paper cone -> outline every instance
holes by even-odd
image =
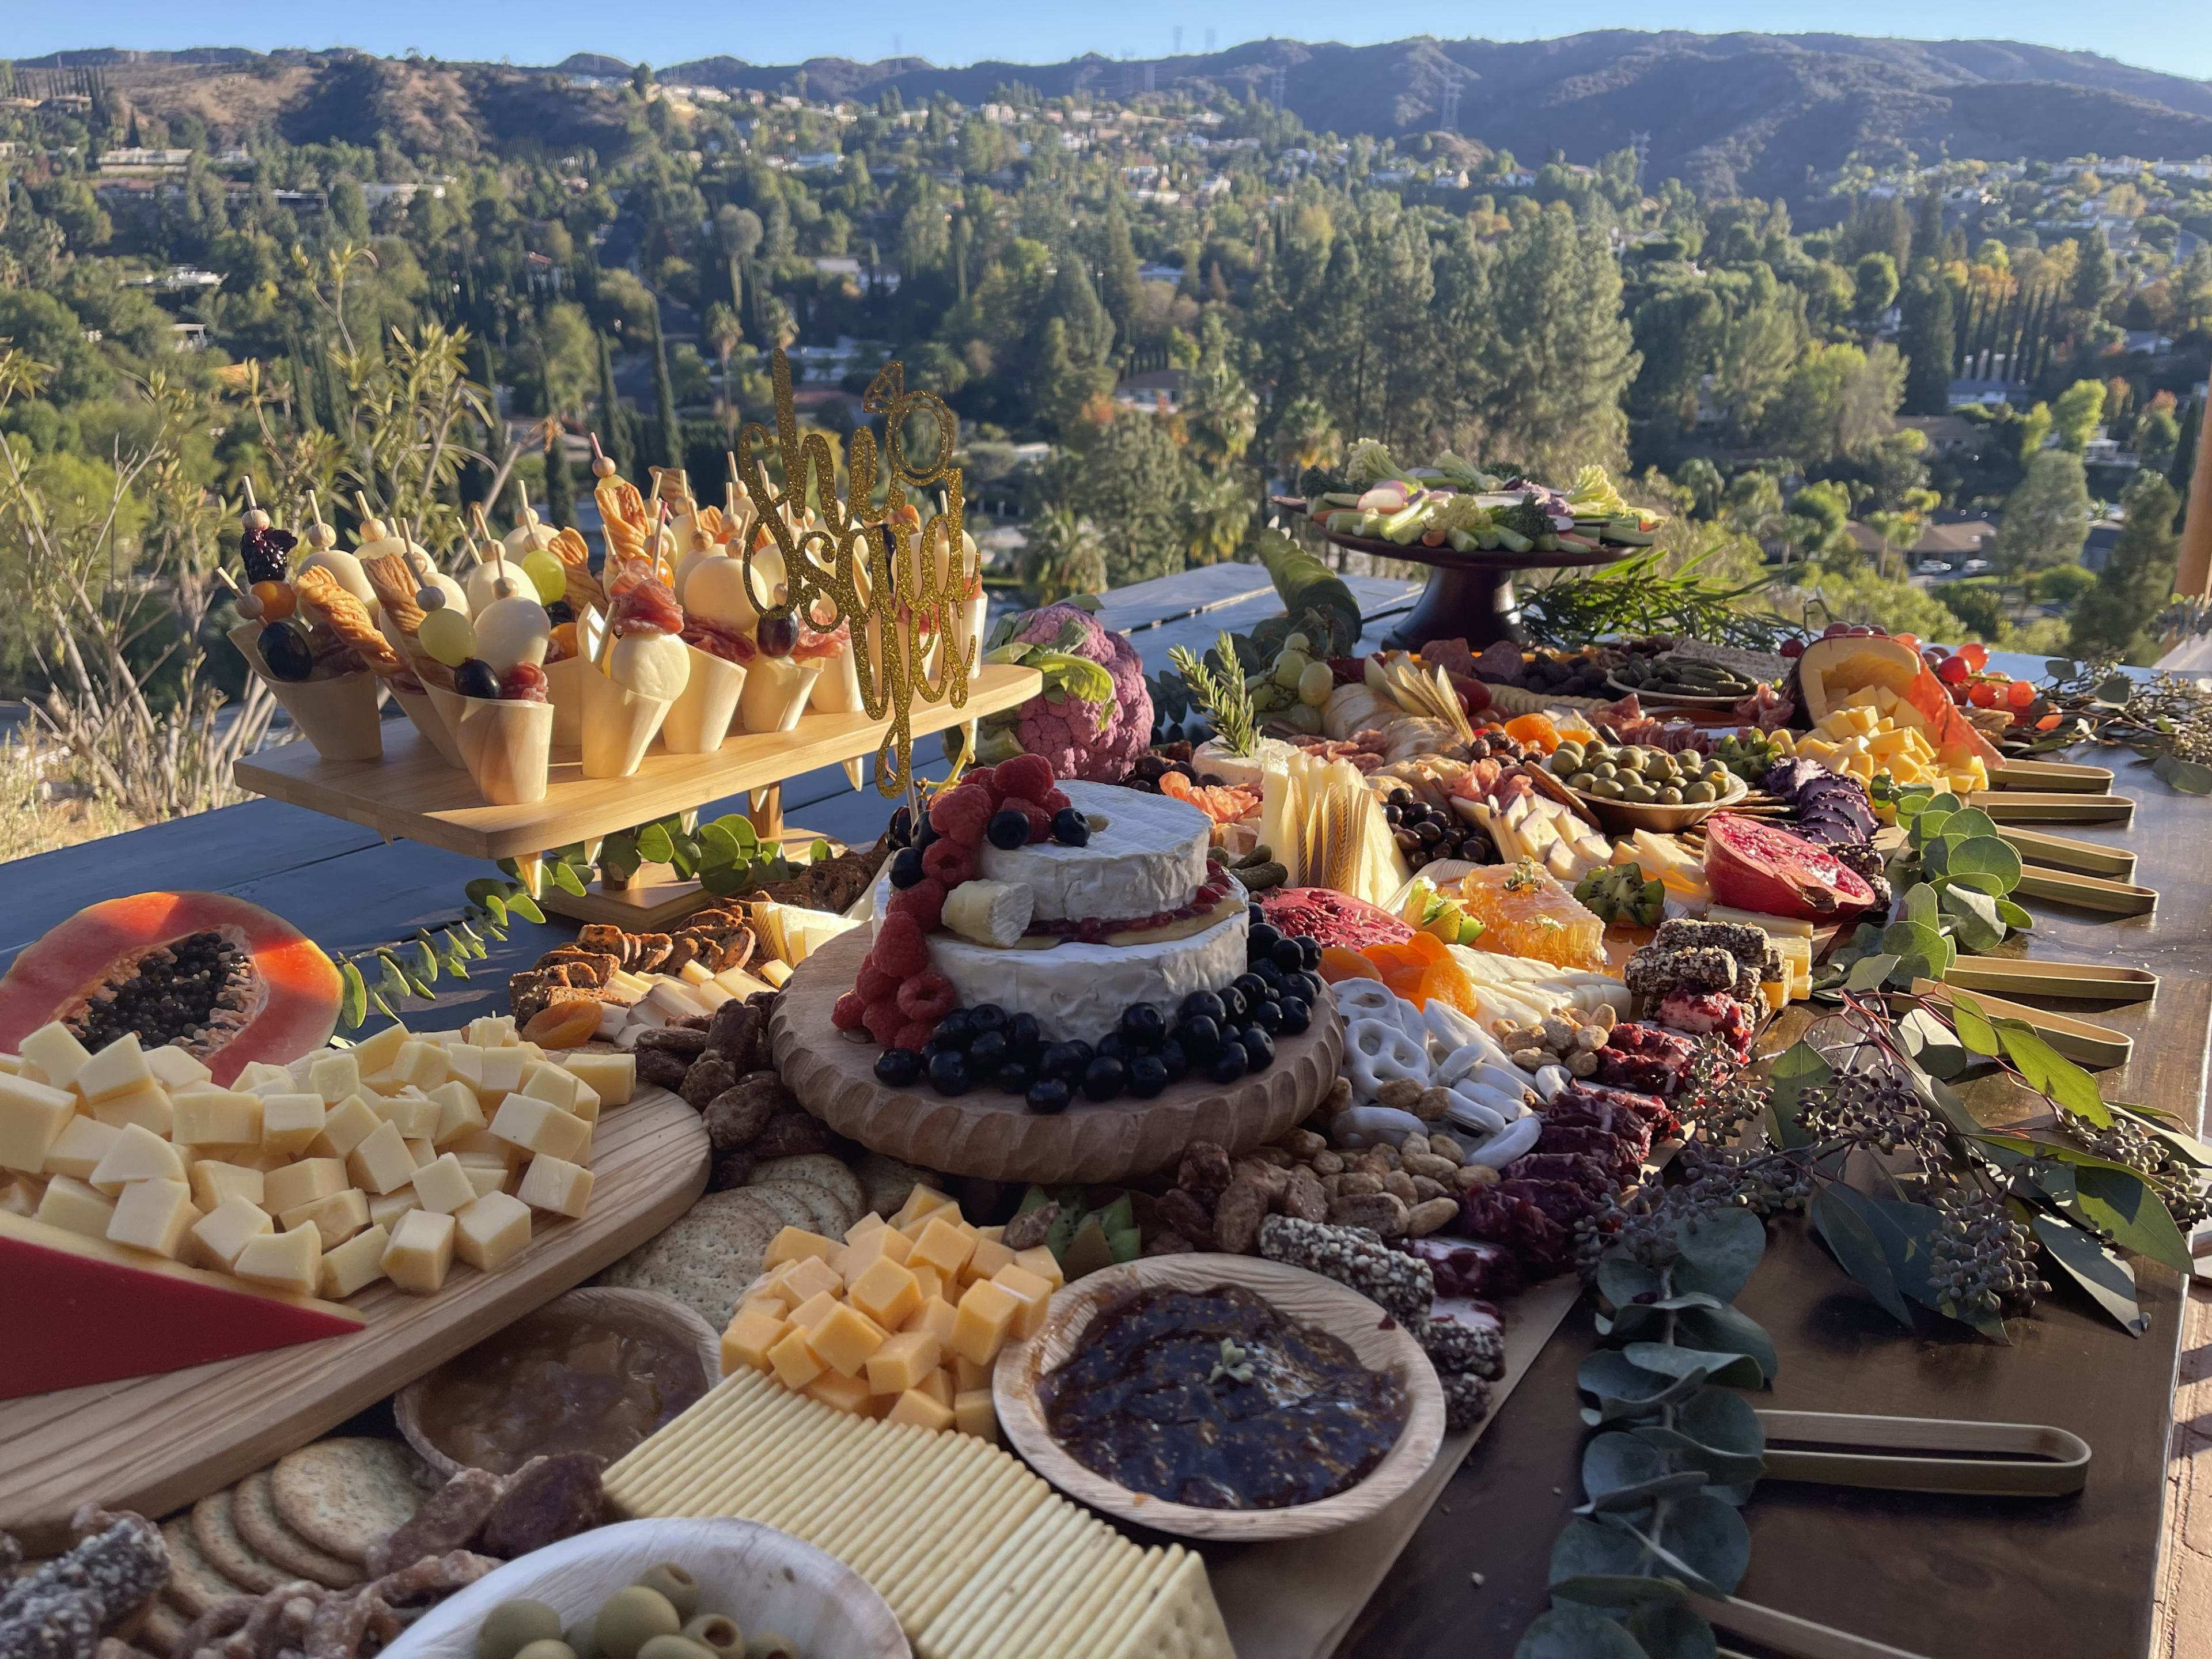
[[[646,697],[623,689],[594,667],[582,673],[581,754],[583,775],[595,779],[633,775],[672,708],[672,700]]]
[[[585,662],[580,655],[544,665],[550,700],[556,712],[551,743],[554,752],[571,757],[581,750]]]
[[[739,711],[744,731],[751,733],[790,732],[795,729],[822,671],[819,663],[801,664],[792,659],[762,656],[750,666],[740,696]]]
[[[420,734],[432,744],[441,759],[454,768],[465,768],[465,763],[443,716],[429,696],[428,688],[422,693],[405,692],[394,686],[391,688],[392,696]]]
[[[831,655],[812,660],[819,673],[811,691],[809,706],[814,712],[831,714],[862,713],[864,708],[854,654],[849,641]]]
[[[546,794],[554,712],[551,704],[515,700],[487,700],[467,697],[431,686],[427,693],[449,728],[466,768],[486,802],[499,805],[532,804]]]
[[[365,761],[382,758],[377,677],[364,669],[328,679],[288,683],[268,675],[255,641],[262,624],[248,622],[229,631],[228,637],[264,682],[293,722],[324,758],[334,761]]]
[[[981,665],[981,643],[985,636],[985,623],[989,603],[988,592],[979,588],[975,594],[955,608],[951,632],[951,637],[956,656],[965,652],[970,640],[975,642],[975,660],[968,669],[971,676],[980,672]]]
[[[684,690],[670,708],[660,732],[664,746],[672,753],[706,753],[717,750],[731,729],[749,673],[746,666],[690,645],[690,675]]]

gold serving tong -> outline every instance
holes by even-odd
[[[2006,788],[1970,793],[1966,804],[1982,809],[1997,823],[2131,823],[2136,805],[2135,798],[2107,793],[2090,793],[2063,791],[2031,793]]]
[[[2123,1032],[2078,1018],[1976,993],[1972,999],[1987,1017],[2021,1020],[2043,1036],[2057,1052],[2086,1066],[2100,1069],[2126,1066],[2132,1055],[2132,1039]],[[1950,988],[1929,980],[1915,978],[1911,994],[1948,1006],[1951,998]]]
[[[2110,791],[2115,780],[2113,771],[2106,768],[2046,761],[2005,760],[1987,769],[1992,789],[2103,793]]]

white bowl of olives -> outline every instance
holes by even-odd
[[[910,1659],[910,1648],[889,1605],[860,1576],[830,1555],[775,1528],[738,1519],[637,1520],[587,1532],[512,1561],[427,1613],[386,1650],[383,1659]]]
[[[1718,762],[1690,750],[1676,752],[1652,746],[1608,743],[1598,738],[1581,744],[1571,739],[1560,744],[1546,763],[1553,776],[1593,812],[1602,828],[1616,833],[1642,829],[1662,834],[1690,828],[1716,811],[1738,802],[1749,793],[1748,784]]]

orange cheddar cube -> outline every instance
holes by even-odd
[[[952,1405],[954,1425],[958,1431],[996,1443],[999,1438],[999,1429],[993,1395],[988,1388],[963,1390],[956,1394]]]
[[[995,1358],[1022,1304],[1012,1292],[992,1280],[978,1280],[963,1293],[958,1304],[951,1349],[956,1354],[987,1364]]]
[[[787,1262],[811,1257],[827,1260],[836,1242],[797,1226],[785,1225],[771,1241],[763,1256],[763,1267],[771,1268]]]
[[[929,1395],[948,1407],[952,1404],[955,1395],[952,1374],[945,1369],[937,1368],[930,1370],[915,1386],[915,1390]]]
[[[949,1280],[955,1279],[973,1255],[977,1241],[972,1231],[959,1222],[933,1215],[922,1228],[908,1258],[908,1267],[930,1267]]]
[[[852,1306],[888,1330],[897,1330],[923,1300],[914,1273],[896,1261],[881,1258],[851,1281],[848,1297]]]
[[[1057,1259],[1047,1246],[1038,1245],[1017,1253],[1014,1264],[1048,1281],[1055,1291],[1065,1287],[1065,1275]]]
[[[878,1395],[896,1395],[920,1385],[925,1378],[937,1374],[941,1347],[937,1338],[927,1331],[902,1332],[887,1339],[865,1362],[870,1391]]]
[[[975,1248],[960,1276],[963,1285],[979,1279],[994,1278],[1000,1269],[1013,1264],[1015,1253],[997,1241],[979,1237]]]
[[[953,1425],[953,1413],[950,1407],[920,1389],[910,1389],[899,1395],[884,1420],[908,1424],[939,1433]]]
[[[872,1210],[862,1214],[842,1235],[844,1240],[848,1245],[857,1243],[864,1235],[889,1227],[888,1224],[883,1217]]]
[[[946,1293],[947,1279],[934,1267],[908,1266],[921,1294],[925,1301],[949,1302]]]
[[[769,1348],[767,1356],[770,1368],[786,1388],[801,1392],[824,1372],[824,1364],[813,1350],[804,1330],[793,1327]]]
[[[901,1328],[905,1332],[925,1331],[936,1338],[941,1347],[949,1350],[957,1324],[957,1311],[950,1304],[939,1298],[932,1297],[923,1301]]]
[[[840,1304],[811,1332],[808,1340],[814,1352],[835,1370],[847,1376],[858,1376],[867,1360],[888,1338],[888,1334],[871,1319],[850,1305]]]
[[[903,1231],[916,1231],[916,1224],[948,1209],[956,1218],[959,1213],[957,1204],[948,1195],[919,1182],[910,1192],[904,1203],[890,1219],[889,1224]]]
[[[1042,1326],[1054,1289],[1047,1281],[1022,1267],[1010,1264],[995,1273],[991,1281],[1012,1294],[1020,1304],[1010,1329],[1016,1340],[1026,1340]]]
[[[824,1291],[835,1295],[842,1293],[844,1281],[842,1275],[820,1258],[810,1256],[790,1264],[785,1270],[783,1282],[787,1292],[796,1304]]]
[[[740,1308],[723,1334],[720,1344],[722,1374],[728,1376],[742,1368],[764,1371],[770,1369],[769,1351],[788,1334],[789,1322],[780,1314],[760,1308]]]
[[[872,1399],[865,1380],[858,1376],[848,1376],[834,1370],[822,1372],[803,1390],[809,1397],[833,1408],[856,1415],[867,1413]]]
[[[815,1330],[835,1310],[842,1305],[831,1291],[818,1291],[805,1299],[792,1309],[788,1317],[792,1324],[809,1332]]]
[[[895,1264],[905,1263],[913,1244],[905,1236],[878,1222],[876,1228],[848,1243],[841,1267],[848,1288],[878,1261],[888,1261]]]
[[[980,1364],[956,1355],[953,1360],[955,1394],[963,1394],[979,1389],[989,1391],[994,1366],[988,1364]]]

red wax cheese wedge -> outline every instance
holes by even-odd
[[[20,1334],[0,1347],[0,1400],[158,1373],[361,1330],[365,1322],[347,1308],[313,1298],[258,1291],[237,1279],[164,1261],[0,1211],[0,1328]]]

